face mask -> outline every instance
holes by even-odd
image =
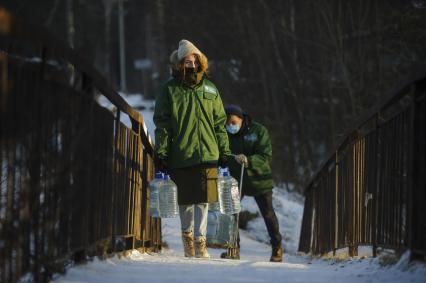
[[[231,134],[235,134],[239,132],[240,128],[241,128],[240,125],[232,125],[234,124],[228,125],[227,123],[226,128],[226,130]]]
[[[185,74],[190,75],[192,75],[196,73],[195,68],[189,67],[185,67]]]
[[[202,73],[197,72],[195,68],[191,68],[185,67],[184,73],[185,75],[184,79],[185,83],[191,86],[199,83],[202,77]]]

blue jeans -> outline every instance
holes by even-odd
[[[205,239],[206,235],[207,224],[208,208],[208,203],[199,203],[201,204],[185,205],[179,205],[179,209],[181,224],[181,228],[182,232],[193,232],[195,239],[201,238],[201,237]]]

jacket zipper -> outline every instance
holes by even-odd
[[[197,127],[199,146],[199,156],[200,164],[202,164],[203,160],[201,135],[200,128],[200,120],[201,116],[200,109],[201,105],[199,104],[201,103],[199,98],[198,95],[197,90],[196,92],[194,88],[193,93],[196,97],[195,97],[197,108]]]

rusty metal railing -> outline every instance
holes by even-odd
[[[372,246],[374,257],[378,247],[389,248],[399,251],[411,250],[413,257],[425,258],[426,252],[426,132],[426,70],[421,70],[400,88],[390,94],[388,98],[362,118],[344,139],[309,183],[305,192],[305,205],[299,247],[299,251],[319,255],[347,247],[351,256],[356,255],[360,244]]]
[[[87,256],[104,255],[111,252],[135,248],[155,251],[161,249],[161,222],[149,217],[147,201],[147,184],[153,175],[153,147],[141,115],[127,104],[98,72],[75,52],[51,36],[43,29],[27,25],[0,6],[0,282],[16,282],[23,276],[31,276],[35,282],[46,282],[51,274],[62,270],[69,260],[84,260]],[[100,106],[95,98],[100,95],[106,96],[117,109],[114,113]],[[122,115],[129,115],[133,128],[128,128],[119,120]]]

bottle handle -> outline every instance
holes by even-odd
[[[240,176],[239,189],[239,193],[240,199],[241,201],[242,191],[243,176],[244,174],[244,164],[241,164],[241,172]]]

